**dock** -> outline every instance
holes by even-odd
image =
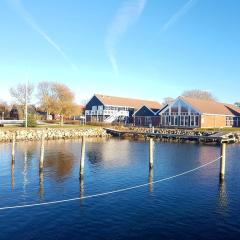
[[[165,133],[161,133],[157,131],[146,131],[146,132],[130,130],[120,130],[109,128],[105,128],[106,132],[111,135],[115,137],[130,137],[134,139],[143,138],[147,139],[148,138],[153,138],[158,139],[164,141],[174,141],[179,142],[194,141],[200,143],[202,142],[207,143],[235,143],[236,139],[233,133],[219,132],[212,134],[207,135],[201,134],[203,135],[193,134],[177,134]]]

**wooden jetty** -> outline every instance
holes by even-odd
[[[179,142],[190,141],[210,143],[232,143],[237,142],[233,133],[220,132],[209,135],[197,135],[189,134],[191,135],[185,134],[174,134],[168,133],[150,132],[140,132],[132,130],[120,130],[109,128],[105,128],[106,132],[111,135],[117,137],[131,137],[135,139],[142,137],[146,139],[149,138],[153,138],[163,140],[175,141]]]

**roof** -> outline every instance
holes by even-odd
[[[239,115],[240,117],[240,108],[237,108],[235,105],[231,104],[222,103],[212,100],[203,100],[195,98],[185,97],[181,96],[180,98],[184,101],[188,103],[194,108],[200,112],[203,113],[210,114],[227,115],[234,116]]]
[[[161,104],[155,101],[144,100],[138,99],[127,98],[110,96],[98,94],[95,94],[96,97],[105,105],[118,106],[122,106],[131,107],[135,109],[141,108],[143,105],[149,108],[154,109],[159,109],[161,108]]]
[[[134,112],[133,116],[155,116],[156,114],[160,109],[156,109],[148,108],[148,107],[144,105],[136,111]],[[151,114],[148,114],[149,113]]]

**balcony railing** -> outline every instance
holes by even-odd
[[[108,116],[118,114],[120,113],[121,116],[129,117],[129,111],[121,110],[122,111],[112,110],[86,110],[85,113],[85,115],[89,115],[91,116],[95,115],[98,116],[96,115],[100,116],[100,115],[104,116]]]

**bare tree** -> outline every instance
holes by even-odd
[[[188,90],[183,92],[182,96],[194,98],[205,100],[216,100],[215,96],[210,92],[205,90],[195,89],[191,90]]]
[[[34,89],[34,85],[30,83],[26,86],[25,84],[19,84],[15,87],[10,88],[9,93],[10,91],[10,95],[14,98],[14,102],[17,104],[18,108],[21,112],[26,114],[25,106],[27,102],[29,104],[31,101]],[[26,98],[27,95],[27,100]]]
[[[165,97],[163,100],[163,104],[162,102],[163,106],[173,103],[171,102],[174,102],[175,99],[171,97]]]

